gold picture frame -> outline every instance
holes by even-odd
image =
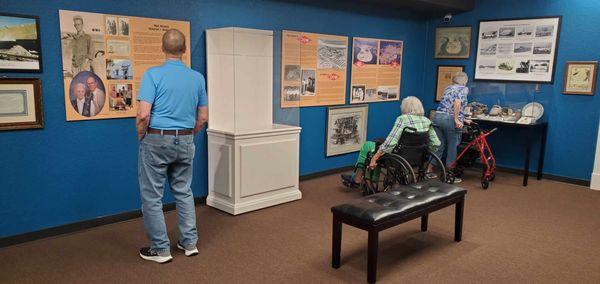
[[[598,65],[598,61],[567,61],[565,67],[562,94],[592,95],[591,96],[595,95],[596,82]]]
[[[41,87],[40,79],[34,78],[0,78],[0,130],[36,129],[44,127],[42,106]]]
[[[435,44],[434,51],[435,49],[434,59],[470,59],[471,43],[471,26],[456,26],[454,27],[437,27],[435,34]]]

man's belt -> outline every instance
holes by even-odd
[[[147,133],[151,134],[170,135],[178,136],[181,135],[191,135],[193,134],[193,130],[191,129],[171,130],[165,130],[150,128],[148,128]]]

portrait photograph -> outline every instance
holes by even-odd
[[[4,78],[0,78],[0,130],[12,130],[29,129],[44,128],[43,118],[41,87],[40,79],[34,78],[14,78],[8,79]]]
[[[105,69],[105,44],[104,40],[105,30],[105,25],[104,16],[100,14],[60,10],[59,14],[62,51],[63,75],[66,78],[71,78],[84,70],[98,74],[102,74]]]
[[[35,16],[17,15],[0,13],[0,72],[20,72],[29,73],[33,72],[37,73],[42,71],[41,48],[39,29],[39,18]]]
[[[436,28],[435,39],[435,54],[434,58],[457,59],[467,59],[470,57],[471,35],[471,26],[465,26],[463,27],[440,27]]]
[[[598,61],[567,61],[565,68],[563,84],[563,94],[593,95],[595,95]]]
[[[75,76],[71,82],[69,90],[69,97],[71,104],[71,106],[75,111],[78,114],[85,117],[93,117],[102,111],[105,101],[105,87],[101,79],[95,74],[89,71],[82,71]]]
[[[316,74],[315,70],[307,69],[303,69],[302,71],[301,90],[300,94],[303,96],[313,96],[315,95],[316,85]]]
[[[130,33],[129,18],[123,17],[119,17],[118,20],[119,23],[117,24],[119,25],[118,30],[118,34],[121,36],[129,36]]]
[[[358,85],[356,86],[352,86],[351,91],[351,101],[364,101],[366,96],[366,92],[365,87],[364,85]]]
[[[117,34],[117,18],[112,16],[106,16],[106,34],[109,35],[116,36]]]

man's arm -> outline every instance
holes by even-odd
[[[144,137],[146,135],[147,129],[149,125],[150,119],[150,114],[152,106],[153,105],[145,101],[139,101],[138,110],[136,120],[136,125],[138,140],[141,141]]]
[[[206,106],[201,106],[197,108],[197,116],[194,129],[194,134],[197,134],[208,120],[208,107]]]

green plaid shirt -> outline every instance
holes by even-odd
[[[431,125],[432,124],[430,120],[424,116],[418,115],[401,115],[396,119],[395,124],[392,130],[389,134],[384,143],[378,149],[386,153],[391,153],[396,146],[403,131],[405,127],[411,127],[415,128],[419,132],[429,132],[429,147],[431,151],[435,151],[441,144],[441,143],[437,136],[435,131]]]

